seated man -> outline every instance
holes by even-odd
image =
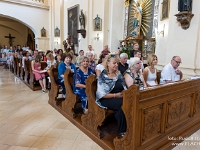
[[[96,63],[94,60],[94,55],[90,52],[89,51],[86,55],[89,59],[89,64],[88,66],[91,70],[92,68],[93,73],[95,73]]]
[[[171,61],[171,63],[167,64],[163,69],[161,73],[160,85],[161,84],[171,83],[172,82],[181,80],[182,74],[182,72],[178,69],[178,65],[179,66],[181,62],[181,58],[178,56],[174,56]]]
[[[120,56],[120,62],[118,64],[118,69],[121,73],[123,76],[124,72],[128,69],[127,59],[128,61],[128,55],[125,53],[121,53]]]

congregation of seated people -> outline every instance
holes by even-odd
[[[15,51],[11,47],[9,51],[6,46],[1,50],[2,58],[7,58],[7,62],[6,65],[10,68],[13,63],[13,59],[14,57],[22,59],[22,67],[24,67],[25,60],[32,60],[31,65],[33,72],[35,76],[35,80],[39,81],[41,87],[43,92],[46,92],[46,80],[45,76],[49,75],[49,69],[53,66],[58,69],[58,84],[61,86],[64,99],[67,95],[64,82],[64,74],[68,68],[70,71],[74,73],[73,80],[73,92],[77,95],[80,100],[82,104],[83,113],[87,113],[88,110],[87,97],[85,90],[86,88],[86,80],[91,74],[95,74],[97,78],[96,104],[100,107],[110,109],[114,111],[114,115],[117,121],[118,125],[118,133],[120,136],[124,136],[126,132],[126,119],[121,107],[123,103],[123,97],[122,92],[134,84],[139,86],[140,91],[141,90],[158,85],[157,76],[158,69],[156,67],[158,60],[157,56],[154,54],[150,54],[147,58],[147,62],[148,66],[144,68],[141,52],[137,47],[137,45],[133,45],[137,48],[131,53],[131,57],[128,63],[127,61],[129,56],[125,53],[118,53],[110,54],[107,44],[100,55],[99,59],[97,64],[95,60],[96,54],[90,44],[84,56],[84,50],[80,50],[78,56],[75,57],[74,50],[70,50],[68,53],[60,49],[52,51],[48,50],[45,55],[43,52],[35,50],[33,52],[28,49],[18,47]],[[181,62],[181,58],[178,56],[173,56],[170,63],[165,66],[162,71],[161,74],[160,84],[164,84],[173,82],[181,80],[182,76],[182,72],[178,68]],[[41,70],[41,61],[46,61],[47,67],[43,70]],[[46,74],[44,70],[46,70]]]

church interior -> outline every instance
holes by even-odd
[[[117,150],[128,149],[158,149],[191,150],[200,149],[200,43],[200,12],[199,7],[200,1],[186,0],[77,0],[0,0],[0,132],[0,150],[67,150],[77,150],[81,149],[90,150],[113,149]],[[107,71],[106,77],[114,79],[109,84],[115,83],[115,76],[120,77],[117,73],[113,76],[108,70],[114,70],[110,63],[116,59],[118,68],[120,62],[126,59],[128,68],[122,72],[126,88],[121,92],[112,92],[116,86],[100,99],[101,103],[111,95],[113,99],[118,98],[123,100],[120,109],[125,117],[126,131],[121,134],[119,124],[116,113],[120,110],[101,107],[98,102],[98,91],[101,84],[105,84],[107,80],[100,84],[102,75]],[[126,79],[127,70],[137,64],[142,64],[137,73],[141,74],[139,82],[129,74],[133,83],[129,87],[129,78]],[[156,71],[155,85],[150,85],[145,69],[149,67]],[[164,79],[164,70],[169,63],[173,68],[173,73],[169,76],[178,75],[178,79]],[[84,78],[84,83],[80,83],[80,79],[75,76],[84,67],[88,69],[86,72],[82,71]],[[97,68],[92,68],[90,61],[104,66],[100,73],[96,72]],[[84,89],[84,93],[86,97],[86,104],[79,95],[80,89]],[[71,65],[65,66],[64,73],[60,69],[61,64]],[[85,67],[84,61],[88,62],[90,67]],[[39,78],[38,72],[35,68],[39,63]],[[135,59],[140,52],[140,57]],[[71,62],[66,62],[69,57]],[[166,70],[168,75],[171,70]],[[132,64],[134,60],[139,62]],[[156,60],[155,69],[153,64]],[[134,48],[135,44],[139,46]],[[107,86],[104,86],[106,92]]]

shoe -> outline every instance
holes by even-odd
[[[66,98],[66,94],[63,94],[63,98]]]
[[[46,90],[44,89],[41,90],[43,91],[41,92],[46,93]]]
[[[86,108],[84,108],[83,111],[84,114],[87,114],[88,113],[88,109]]]

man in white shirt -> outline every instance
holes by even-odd
[[[178,65],[179,66],[181,62],[181,58],[178,56],[174,56],[171,61],[171,63],[167,64],[163,69],[161,73],[160,85],[161,84],[172,83],[172,82],[181,80],[182,74],[182,72],[178,69]]]
[[[93,50],[91,45],[88,45],[88,49],[85,54],[87,57],[87,53],[92,53],[94,58],[97,58],[94,56],[96,56],[95,52],[93,51],[95,50]]]

